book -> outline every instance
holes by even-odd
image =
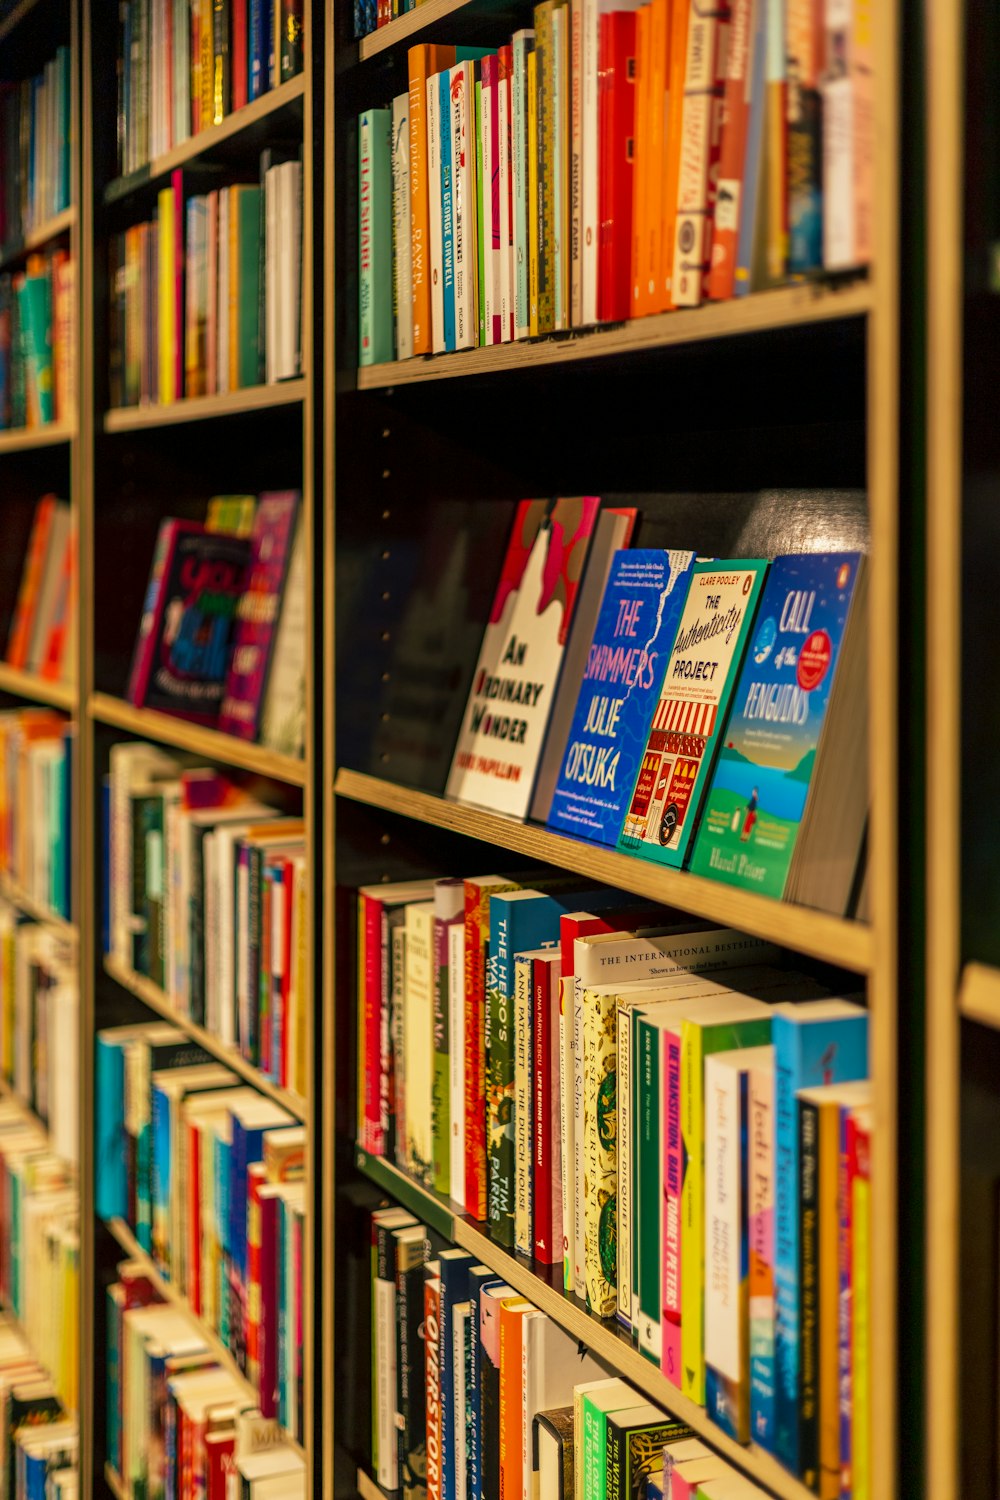
[[[600,14],[600,64],[604,101],[600,130],[600,248],[598,278],[598,317],[601,322],[619,322],[629,317],[631,310],[631,265],[633,174],[631,148],[635,130],[635,61],[636,13],[628,9]]]
[[[409,48],[408,55],[410,139],[410,199],[412,260],[413,354],[431,353],[432,343],[430,260],[430,205],[428,167],[427,104],[427,84],[429,77],[455,65],[456,57],[454,47],[422,45]]]
[[[661,691],[618,842],[619,849],[679,867],[686,861],[720,741],[721,724],[732,692],[768,564],[753,560],[739,563],[694,563],[689,589],[665,671]]]
[[[13,617],[6,647],[5,659],[10,666],[24,670],[27,665],[37,607],[46,565],[55,514],[61,503],[53,495],[45,495],[36,505]]]
[[[748,1089],[749,1132],[748,1147],[748,1222],[749,1252],[748,1323],[750,1362],[750,1423],[753,1440],[768,1448],[773,1444],[774,1419],[774,1065],[773,1054],[751,1067]]]
[[[260,715],[259,740],[271,749],[293,756],[302,756],[304,744],[306,711],[305,696],[305,673],[307,630],[307,591],[305,523],[300,509],[294,533],[271,652],[271,663],[266,682]]]
[[[568,1404],[562,1407],[537,1413],[533,1422],[532,1450],[533,1454],[532,1469],[538,1483],[538,1493],[553,1496],[555,1500],[572,1500],[575,1493],[575,1464],[574,1417],[572,1405]]]
[[[730,13],[719,11],[702,0],[690,0],[684,90],[681,155],[677,183],[677,203],[671,297],[676,306],[698,306],[704,294],[704,280],[711,267],[715,203],[717,190],[726,57],[729,49]]]
[[[789,270],[793,276],[806,274],[822,267],[823,225],[823,119],[820,86],[823,61],[823,8],[798,0],[787,0],[785,13],[787,68],[787,115],[788,195],[787,201]]]
[[[391,361],[395,356],[392,298],[391,226],[392,222],[392,167],[391,163],[392,111],[387,109],[365,111],[359,118],[359,314],[360,364],[369,365]]]
[[[482,804],[523,817],[528,811],[564,652],[573,617],[582,569],[596,522],[598,501],[588,496],[579,500],[523,501],[519,504],[499,583],[486,629],[446,788],[447,795]]]
[[[394,296],[396,341],[396,358],[401,359],[409,358],[413,352],[412,260],[408,250],[410,231],[410,135],[409,96],[407,91],[393,99],[391,150],[393,197],[393,216],[392,220]]]
[[[681,1440],[690,1435],[690,1429],[683,1422],[670,1418],[653,1404],[636,1402],[633,1406],[611,1412],[606,1416],[605,1454],[606,1492],[610,1500],[625,1500],[648,1489],[649,1478],[661,1468],[665,1444]]]
[[[297,491],[267,493],[261,496],[255,515],[250,565],[245,588],[237,607],[231,659],[217,725],[221,732],[255,740],[265,694],[274,639],[300,504]]]

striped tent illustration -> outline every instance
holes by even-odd
[[[660,699],[654,718],[652,726],[655,731],[681,733],[695,735],[708,739],[713,733],[719,707],[714,703],[702,703],[671,698]]]

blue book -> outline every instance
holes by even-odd
[[[213,1141],[213,1163],[215,1194],[215,1232],[219,1248],[219,1261],[217,1270],[216,1305],[219,1310],[219,1337],[228,1348],[230,1319],[229,1314],[229,1294],[231,1249],[229,1231],[229,1200],[231,1141],[223,1132],[216,1130]]]
[[[443,291],[443,313],[445,348],[448,353],[456,350],[456,318],[454,272],[454,178],[452,155],[451,104],[450,95],[450,71],[446,68],[438,76],[440,113],[439,124],[439,141],[441,185]]]
[[[799,1317],[800,1301],[800,1185],[797,1091],[807,1087],[865,1079],[868,1075],[868,1015],[861,1006],[841,999],[774,1006],[772,1028],[775,1071],[775,1141],[774,1150],[775,1208],[774,1244],[775,1310],[775,1421],[771,1451],[794,1473],[799,1473],[800,1355]]]
[[[152,1161],[151,1204],[152,1215],[151,1250],[153,1260],[166,1280],[171,1279],[171,1248],[169,1231],[172,1166],[172,1152],[170,1102],[166,1090],[154,1086],[151,1099],[152,1117],[151,1123]]]
[[[800,828],[804,819],[818,747],[864,560],[858,552],[781,556],[771,565],[705,802],[691,863],[692,872],[779,899],[796,885],[789,882]]]
[[[232,1141],[229,1168],[229,1227],[228,1240],[236,1327],[233,1331],[240,1339],[245,1325],[248,1262],[247,1223],[248,1186],[247,1167],[263,1159],[263,1138],[265,1131],[292,1127],[299,1123],[280,1106],[265,1098],[238,1103],[232,1110]]]
[[[128,1213],[127,1147],[124,1121],[124,1043],[119,1029],[97,1032],[95,1052],[96,1147],[95,1154],[95,1212],[100,1219],[126,1218]]]
[[[480,1349],[479,1332],[481,1295],[485,1289],[504,1285],[503,1280],[487,1267],[475,1266],[468,1272],[471,1336],[471,1351],[466,1374],[466,1403],[468,1418],[468,1459],[467,1494],[470,1500],[482,1500],[483,1486],[482,1459],[482,1420],[480,1374]]]
[[[687,592],[693,552],[636,549],[617,552],[612,562],[548,820],[551,826],[568,833],[614,846],[620,831],[626,806],[633,787]]]
[[[455,1468],[451,1460],[456,1440],[455,1366],[453,1333],[455,1305],[469,1299],[469,1272],[473,1262],[472,1253],[459,1249],[447,1249],[438,1256],[440,1272],[439,1341],[440,1395],[440,1418],[443,1500],[455,1500],[456,1492]]]

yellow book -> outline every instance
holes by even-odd
[[[648,300],[645,294],[648,272],[646,253],[648,249],[648,220],[650,187],[649,139],[651,85],[651,36],[652,6],[648,3],[641,6],[636,13],[635,73],[636,106],[633,145],[633,197],[630,316],[640,316]]]
[[[538,336],[538,203],[537,199],[538,177],[537,56],[532,50],[527,57],[528,134],[527,157],[528,161],[529,253],[529,336]]]
[[[159,362],[159,403],[168,403],[177,400],[179,395],[176,389],[177,327],[175,297],[175,203],[173,187],[166,187],[158,193],[158,340]]]
[[[238,184],[229,188],[228,240],[228,351],[229,390],[234,391],[240,388],[239,352],[240,264]]]

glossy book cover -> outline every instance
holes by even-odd
[[[610,845],[616,843],[644,747],[687,591],[693,552],[648,549],[618,551],[613,560],[585,670],[549,818],[550,825],[563,831]]]
[[[810,789],[817,749],[862,558],[858,553],[782,556],[772,564],[707,797],[691,865],[693,871],[781,899]]]

